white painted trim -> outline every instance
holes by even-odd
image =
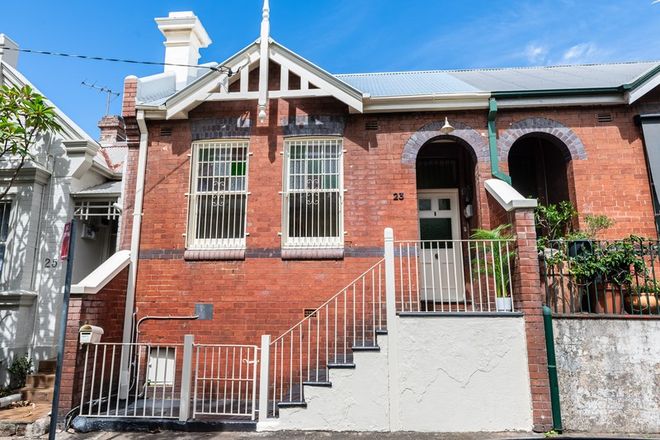
[[[96,294],[113,279],[125,268],[130,264],[130,251],[126,250],[122,250],[114,254],[87,276],[77,284],[71,286],[71,293],[76,294]]]
[[[627,103],[632,104],[660,85],[660,74],[657,74],[640,86],[628,92],[627,97]]]
[[[562,97],[542,98],[501,99],[497,100],[498,108],[527,108],[550,107],[580,106],[591,105],[619,105],[626,104],[626,99],[621,95],[606,95],[581,96],[577,97],[566,96]]]
[[[304,90],[277,90],[269,92],[269,98],[292,98],[315,97],[323,97],[334,96],[330,92],[320,89],[308,89]],[[229,93],[222,92],[218,93],[211,93],[205,101],[232,101],[255,100],[259,99],[259,92],[233,92]]]
[[[46,97],[46,103],[54,108],[58,121],[63,129],[62,134],[65,139],[70,140],[83,139],[93,143],[97,142],[81,128],[71,120],[68,116],[49,100]],[[20,86],[29,85],[34,91],[45,97],[45,95],[17,70],[6,63],[0,61],[0,66],[2,69],[0,79],[3,83],[6,79],[10,84],[7,85]]]
[[[345,87],[341,87],[333,82],[340,82],[335,77],[328,73],[323,71],[312,64],[301,58],[295,60],[291,53],[283,47],[276,44],[272,44],[270,50],[270,58],[281,66],[301,77],[301,86],[305,81],[313,84],[346,104],[350,107],[359,112],[363,112],[363,105],[361,93],[356,91],[352,93],[348,92]],[[300,61],[307,63],[309,65],[304,65]]]
[[[520,208],[535,208],[538,204],[537,199],[529,199],[524,197],[508,183],[498,179],[487,179],[484,183],[486,189],[498,202],[507,212]]]

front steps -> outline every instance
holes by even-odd
[[[55,378],[56,361],[52,360],[47,360],[39,362],[39,369],[38,373],[28,375],[26,379],[26,386],[20,389],[22,398],[22,400],[36,403],[51,404],[53,398]]]
[[[376,345],[372,344],[364,347],[353,347],[352,356],[347,356],[351,363],[328,363],[328,377],[325,376],[325,370],[319,371],[319,380],[314,373],[311,381],[304,381],[303,386],[304,401],[298,396],[293,396],[300,402],[278,402],[279,418],[258,423],[258,430],[263,431],[288,430],[355,431],[385,431],[389,429],[388,387],[387,336],[379,334]]]

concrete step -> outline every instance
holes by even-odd
[[[54,388],[41,388],[25,387],[20,389],[22,400],[30,401],[34,403],[52,403]]]
[[[39,361],[39,364],[38,373],[45,374],[55,374],[56,370],[56,364],[57,366],[56,360],[52,359],[50,360],[45,360]]]
[[[27,376],[26,381],[26,387],[35,388],[35,389],[52,388],[55,382],[55,374],[46,374],[40,373],[38,374],[32,374]]]

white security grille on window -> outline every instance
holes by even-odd
[[[7,242],[8,235],[9,231],[9,224],[11,208],[11,202],[0,202],[0,274],[1,276],[5,260],[5,253]]]
[[[285,151],[286,157],[284,174],[283,235],[283,248],[323,248],[343,246],[343,218],[342,214],[343,194],[343,148],[341,139],[299,139],[285,141]]]
[[[193,152],[189,223],[188,230],[188,249],[240,249],[245,248],[247,191],[248,142],[235,140],[237,141],[206,141],[193,143]]]

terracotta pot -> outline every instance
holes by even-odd
[[[587,293],[582,301],[582,310],[587,312],[601,314],[621,314],[623,310],[622,291],[620,286],[615,286],[603,283],[595,283],[588,286]]]
[[[624,304],[626,312],[630,314],[640,314],[644,315],[660,313],[660,298],[656,298],[655,294],[649,293],[648,295],[645,293],[635,293],[624,296]]]

